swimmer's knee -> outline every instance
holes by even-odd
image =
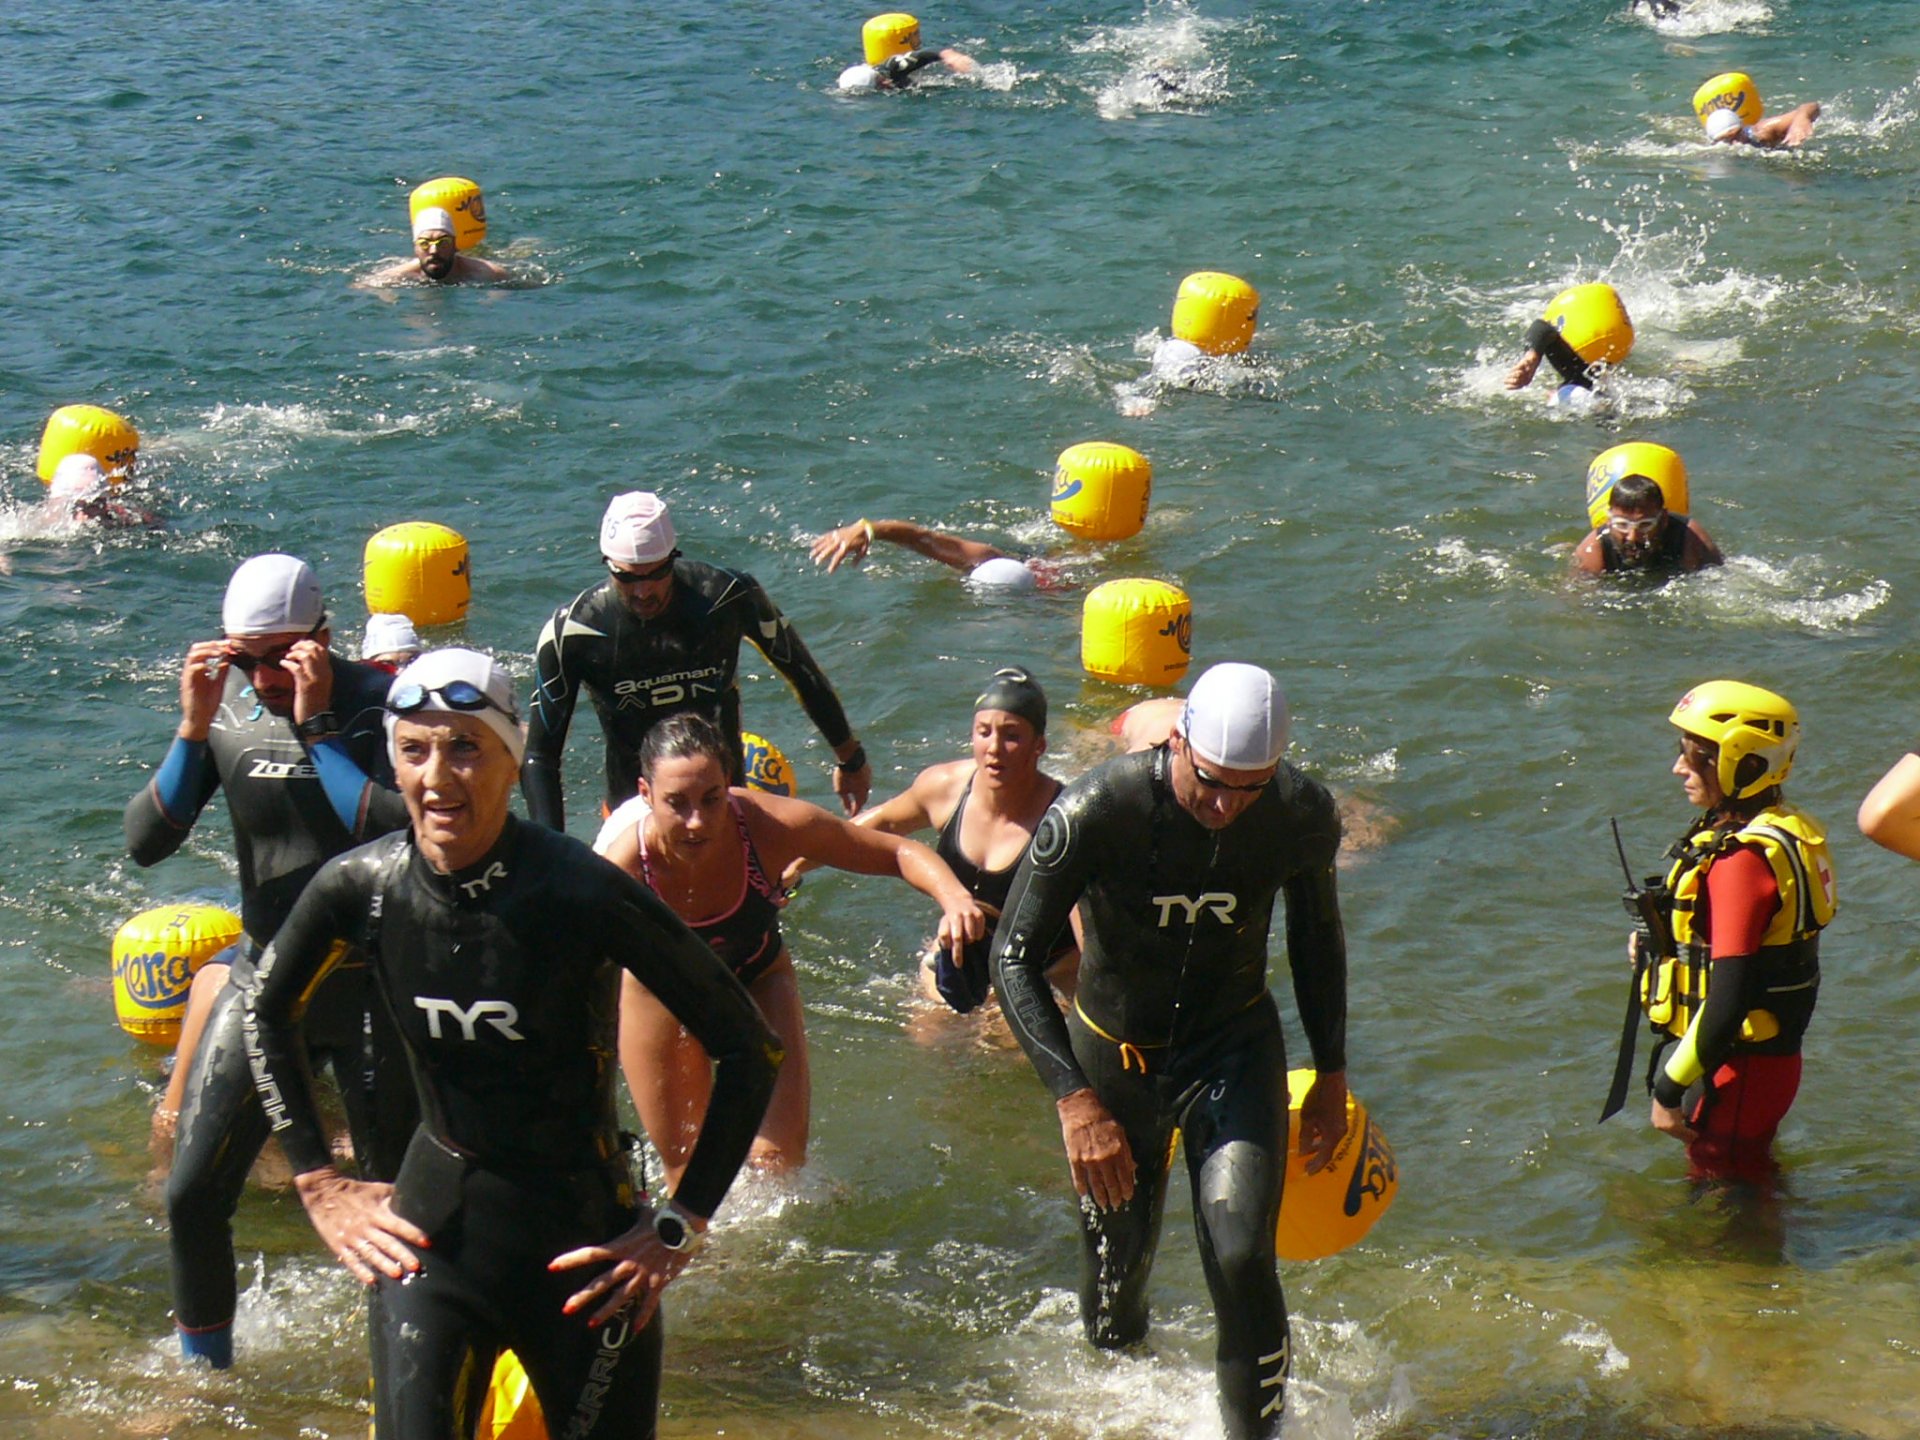
[[[755,1139],[749,1154],[748,1162],[754,1169],[768,1173],[783,1173],[803,1168],[806,1162],[807,1143],[804,1138],[796,1142],[783,1143],[763,1139]]]
[[[1088,1342],[1099,1350],[1120,1350],[1144,1341],[1149,1329],[1149,1314],[1145,1303],[1118,1309],[1098,1306],[1087,1309],[1083,1315],[1083,1327]]]

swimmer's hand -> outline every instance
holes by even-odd
[[[815,565],[825,564],[829,573],[834,573],[842,563],[854,564],[865,558],[871,546],[871,536],[865,523],[856,523],[831,530],[819,536],[811,543],[810,554]]]
[[[1323,1169],[1333,1160],[1335,1151],[1347,1128],[1347,1088],[1344,1071],[1319,1073],[1300,1106],[1299,1153],[1306,1158],[1305,1171],[1311,1175]]]
[[[382,1275],[394,1280],[422,1269],[413,1247],[429,1248],[429,1238],[423,1231],[391,1210],[392,1185],[348,1179],[329,1166],[296,1175],[294,1185],[316,1231],[336,1256],[363,1285],[373,1286]]]
[[[281,667],[294,681],[293,718],[297,724],[327,711],[330,706],[333,672],[324,646],[314,639],[303,639],[291,646]]]
[[[937,944],[950,954],[956,967],[963,966],[965,945],[986,938],[990,910],[961,888],[955,897],[941,899],[943,912],[937,931]]]
[[[206,741],[223,692],[230,659],[227,640],[197,642],[190,647],[183,663],[180,680],[181,720],[177,732],[180,738],[191,741]]]
[[[1651,1101],[1650,1122],[1655,1129],[1685,1143],[1691,1143],[1697,1136],[1697,1132],[1687,1124],[1684,1114],[1681,1110],[1665,1106],[1656,1098]]]
[[[942,62],[955,73],[964,74],[973,72],[976,68],[976,62],[968,55],[955,49],[947,48],[939,51],[939,56]]]
[[[1517,390],[1527,387],[1533,380],[1543,357],[1536,351],[1529,349],[1504,379],[1504,387],[1509,390]]]
[[[563,1304],[563,1313],[570,1316],[597,1304],[587,1323],[590,1328],[599,1328],[633,1306],[632,1328],[643,1328],[658,1306],[661,1291],[681,1272],[690,1257],[688,1252],[668,1250],[654,1233],[652,1211],[643,1206],[640,1220],[633,1228],[603,1245],[587,1246],[564,1253],[549,1262],[549,1272],[605,1265],[602,1271]],[[697,1233],[706,1233],[708,1221],[675,1209]]]
[[[1066,1152],[1076,1192],[1103,1210],[1114,1210],[1130,1201],[1135,1191],[1135,1165],[1124,1130],[1089,1087],[1071,1093],[1057,1102]]]

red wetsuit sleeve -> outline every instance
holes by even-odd
[[[1780,906],[1779,888],[1770,866],[1757,847],[1741,844],[1716,861],[1707,873],[1707,890],[1709,906],[1711,956],[1715,959],[1755,954],[1760,948],[1763,934]]]

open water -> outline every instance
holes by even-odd
[[[168,1335],[164,1227],[144,1178],[157,1059],[112,1024],[107,937],[136,908],[234,888],[218,806],[178,858],[150,873],[124,862],[118,814],[168,743],[178,654],[212,628],[230,567],[269,547],[312,559],[355,636],[361,545],[383,523],[434,518],[470,537],[477,591],[465,639],[524,659],[547,611],[595,578],[594,524],[609,493],[641,484],[668,495],[690,552],[757,573],[796,620],[845,698],[887,787],[959,749],[982,674],[1024,660],[1052,690],[1058,768],[1091,764],[1105,720],[1134,694],[1079,677],[1077,593],[989,600],[901,553],[831,579],[808,568],[804,539],[860,515],[899,515],[1061,552],[1080,585],[1130,573],[1180,579],[1195,598],[1194,656],[1271,665],[1294,699],[1298,758],[1368,813],[1372,838],[1341,879],[1352,955],[1351,1077],[1399,1151],[1400,1200],[1360,1249],[1286,1272],[1298,1347],[1291,1437],[1904,1437],[1920,1431],[1920,974],[1911,927],[1920,875],[1857,837],[1852,810],[1916,734],[1920,279],[1910,261],[1920,178],[1920,15],[1898,0],[1702,0],[1660,25],[1598,0],[960,1],[922,13],[928,37],[986,62],[977,80],[849,101],[830,93],[865,12],[767,4],[295,5],[103,0],[0,14],[0,487],[0,773],[8,842],[0,854],[0,1432],[41,1436],[358,1437],[366,1427],[360,1303],[286,1198],[250,1194],[238,1222],[252,1278],[230,1375],[183,1370]],[[1097,1357],[1079,1339],[1066,1179],[1049,1105],[1021,1058],[918,1010],[909,976],[925,908],[878,883],[821,877],[790,914],[814,1044],[817,1158],[797,1187],[746,1183],[671,1305],[665,1436],[1214,1436],[1208,1304],[1181,1204],[1171,1208],[1147,1353]],[[1787,1192],[1759,1213],[1689,1189],[1679,1151],[1629,1114],[1596,1129],[1624,989],[1610,813],[1644,866],[1686,821],[1664,713],[1690,683],[1721,674],[1767,683],[1798,701],[1807,732],[1790,794],[1834,827],[1843,896],[1801,1098],[1781,1137]],[[1677,447],[1727,568],[1660,589],[1572,586],[1562,576],[1591,455],[1629,437]],[[133,417],[162,531],[102,536],[41,527],[31,460],[45,414],[80,400]],[[1146,417],[1121,415],[1183,273],[1235,271],[1265,295],[1253,394],[1164,396]],[[1525,321],[1568,282],[1619,286],[1640,331],[1608,414],[1572,414],[1498,387]],[[485,185],[495,256],[539,283],[519,290],[367,294],[349,282],[404,246],[406,188],[447,172]],[[1155,462],[1154,512],[1139,538],[1103,549],[1065,546],[1043,518],[1053,455],[1082,438],[1122,439]],[[1826,102],[1814,144],[1795,156],[1706,150],[1687,102],[1701,79],[1740,68],[1774,105]],[[822,752],[781,684],[756,671],[746,708],[825,798]],[[569,753],[573,814],[583,830],[597,741],[587,721]]]

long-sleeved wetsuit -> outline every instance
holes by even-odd
[[[287,718],[265,710],[237,665],[231,668],[206,741],[175,739],[157,775],[126,806],[125,829],[129,854],[140,866],[154,865],[177,851],[215,791],[224,791],[233,829],[242,895],[243,941],[227,953],[233,977],[217,999],[192,1062],[167,1189],[175,1317],[188,1351],[226,1364],[236,1299],[231,1224],[245,1178],[267,1134],[244,1055],[238,982],[246,978],[261,947],[272,939],[306,885],[325,861],[388,827],[375,822],[351,828],[335,815],[310,755]],[[354,958],[314,998],[306,1029],[308,1045],[331,1066],[345,1103],[362,1173],[385,1179],[397,1165],[415,1121],[404,1088],[385,1111],[372,1102],[370,1077],[379,1064],[393,1060],[373,1038],[386,1027],[379,1017],[368,1018],[364,970]],[[337,743],[367,772],[387,774],[381,708],[392,677],[386,672],[329,654],[333,675],[330,707],[343,723]]]
[[[1082,1317],[1092,1343],[1113,1348],[1142,1339],[1147,1329],[1146,1288],[1160,1228],[1173,1132],[1183,1135],[1203,1261],[1218,1320],[1216,1368],[1227,1435],[1238,1437],[1278,1433],[1288,1364],[1288,1323],[1275,1263],[1275,1230],[1284,1175],[1288,1104],[1283,1034],[1267,982],[1268,932],[1276,896],[1285,893],[1287,945],[1298,1009],[1319,1071],[1344,1071],[1345,949],[1333,872],[1340,825],[1325,788],[1283,763],[1272,784],[1223,830],[1207,830],[1179,805],[1173,789],[1170,751],[1163,747],[1110,761],[1069,786],[1043,818],[1015,879],[999,928],[993,964],[1008,1022],[1057,1100],[1089,1086],[1124,1128],[1138,1171],[1133,1199],[1110,1212],[1082,1205]],[[1082,904],[1084,943],[1073,1017],[1060,1014],[1043,974],[1047,944],[1077,900]]]
[[[686,1026],[717,1064],[712,1101],[675,1199],[688,1212],[711,1215],[747,1154],[771,1092],[780,1046],[741,985],[654,894],[568,837],[510,818],[498,843],[468,870],[437,874],[403,834],[358,849],[322,870],[260,962],[250,991],[246,1035],[268,1117],[299,1174],[329,1162],[297,1036],[301,1000],[323,974],[338,939],[361,945],[409,1055],[423,1118],[421,1140],[453,1164],[416,1189],[411,1157],[398,1182],[394,1205],[430,1230],[422,1271],[402,1281],[380,1280],[371,1307],[376,1409],[383,1440],[441,1440],[464,1431],[498,1350],[512,1347],[526,1366],[554,1436],[651,1436],[659,1373],[660,1325],[588,1327],[586,1313],[564,1317],[561,1302],[584,1282],[580,1272],[549,1273],[548,1262],[568,1249],[607,1242],[631,1226],[637,1214],[612,1108],[619,967],[633,973]]]
[[[611,810],[636,792],[639,744],[656,721],[683,710],[694,710],[718,722],[738,755],[740,740],[740,698],[736,674],[741,640],[749,640],[793,687],[809,717],[830,747],[841,747],[853,734],[836,694],[790,622],[751,576],[682,558],[674,563],[672,596],[662,615],[643,621],[626,606],[612,581],[584,592],[556,612],[541,633],[535,654],[537,677],[521,781],[530,819],[554,829],[564,828],[561,758],[573,712],[583,688],[592,700],[605,738],[606,803]]]

